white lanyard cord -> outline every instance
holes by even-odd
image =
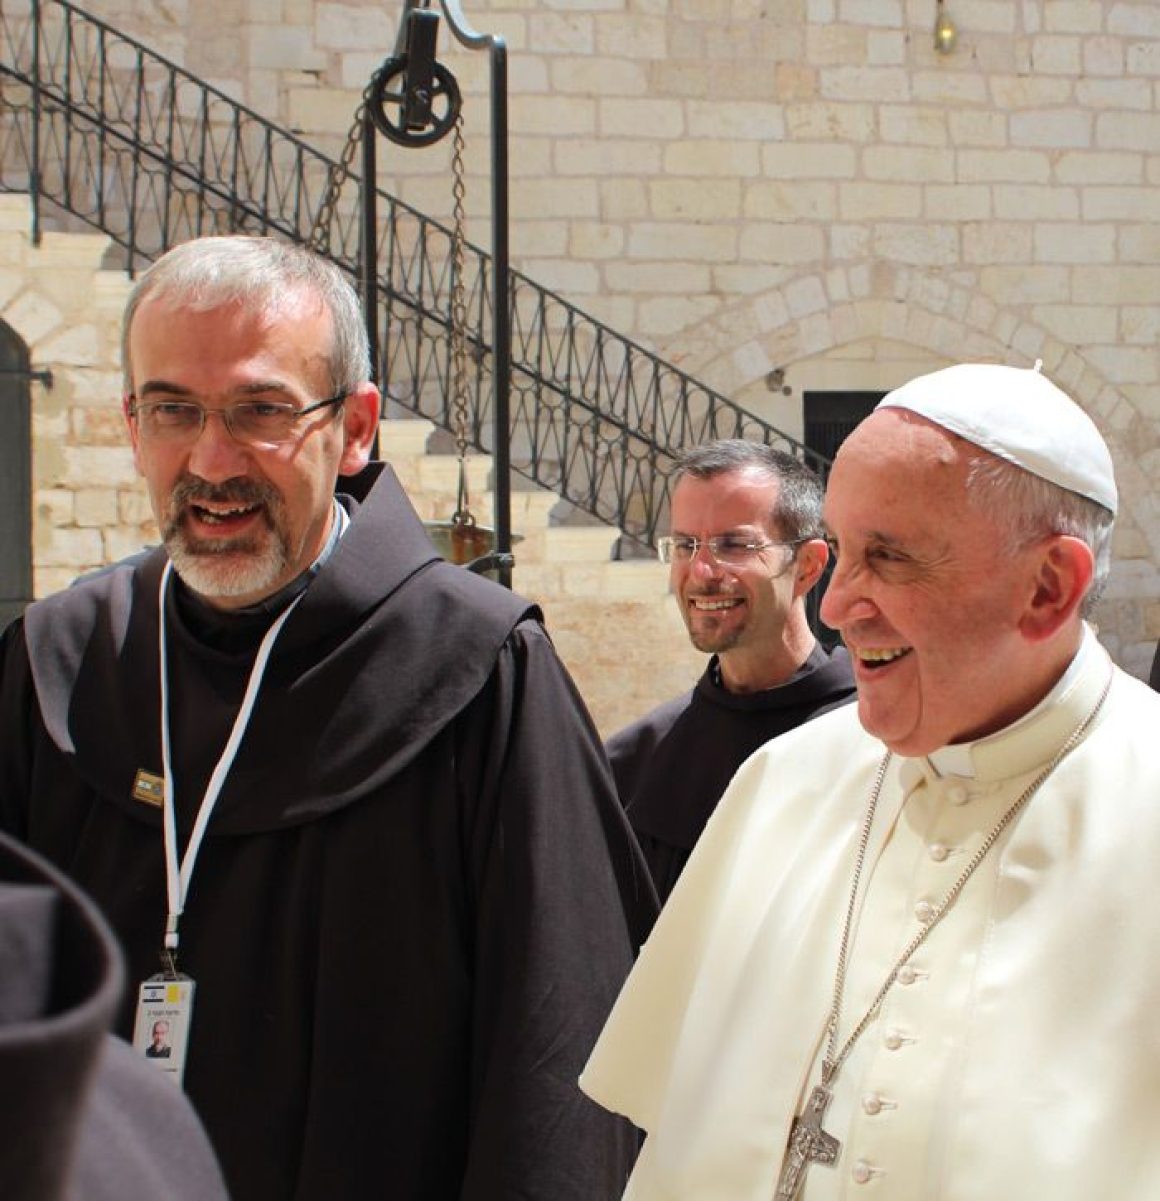
[[[172,564],[167,562],[162,575],[159,590],[159,645],[161,732],[163,772],[163,823],[167,892],[167,916],[164,945],[171,955],[178,947],[178,924],[183,911],[198,853],[216,803],[250,721],[265,670],[277,636],[293,610],[306,593],[300,593],[276,619],[261,641],[249,678],[244,696],[225,747],[211,775],[197,813],[184,856],[179,863],[178,857],[175,800],[171,761],[167,642],[165,612],[165,600]]]

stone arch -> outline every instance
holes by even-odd
[[[1042,359],[1044,371],[1086,410],[1106,438],[1115,460],[1121,499],[1120,524],[1145,544],[1154,569],[1160,562],[1160,514],[1156,499],[1160,484],[1160,425],[1082,356],[1037,323],[978,294],[971,285],[904,265],[874,262],[796,276],[719,314],[708,331],[702,325],[695,333],[699,345],[713,348],[687,367],[688,371],[729,395],[776,367],[789,368],[842,347],[877,339],[906,343],[929,353],[937,363],[988,360],[1027,365]]]
[[[18,615],[32,598],[31,455],[31,373],[28,347],[11,326],[0,320],[0,628]]]

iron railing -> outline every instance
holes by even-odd
[[[271,234],[319,245],[357,282],[360,268],[358,182],[338,163],[143,45],[63,0],[34,0],[26,9],[6,2],[0,14],[0,190],[30,192],[37,236],[46,204],[105,232],[132,272],[181,240],[208,233],[241,232]],[[666,521],[671,472],[680,449],[718,437],[739,437],[782,446],[824,473],[829,463],[792,438],[515,271],[511,288],[512,368],[510,440],[512,469],[647,546]],[[380,191],[379,263],[381,386],[391,400],[449,430],[454,428],[450,374],[451,236],[449,229]],[[489,259],[470,245],[465,266],[471,372],[470,441],[483,452],[491,452]],[[324,203],[335,184],[343,184],[338,204]]]

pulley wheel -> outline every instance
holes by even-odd
[[[407,57],[402,56],[387,59],[377,73],[368,102],[368,109],[375,127],[391,141],[402,146],[416,147],[435,144],[453,128],[462,104],[460,91],[453,75],[440,62],[433,63],[430,85],[425,94],[417,97],[425,111],[430,111],[429,122],[420,127],[410,126],[405,118],[410,98],[407,89]]]

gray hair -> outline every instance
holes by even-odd
[[[303,247],[268,238],[245,236],[209,236],[176,245],[153,264],[134,285],[123,316],[121,338],[122,365],[125,393],[132,392],[130,334],[133,319],[144,300],[155,297],[201,312],[237,304],[265,312],[276,311],[289,290],[305,290],[318,298],[331,317],[334,337],[329,358],[332,390],[347,393],[370,377],[369,345],[358,295],[337,266]]]
[[[969,502],[996,521],[1008,534],[1007,550],[1013,551],[1054,534],[1074,535],[1091,549],[1094,560],[1093,577],[1082,606],[1081,615],[1088,618],[1105,590],[1111,565],[1111,546],[1115,515],[1099,503],[1036,475],[991,453],[969,445],[971,453],[966,484]]]
[[[739,471],[753,471],[777,482],[778,492],[771,516],[783,538],[792,541],[823,537],[822,528],[823,485],[818,475],[794,456],[764,444],[738,439],[723,439],[690,449],[681,456],[673,477],[673,486],[687,475],[701,480]]]

